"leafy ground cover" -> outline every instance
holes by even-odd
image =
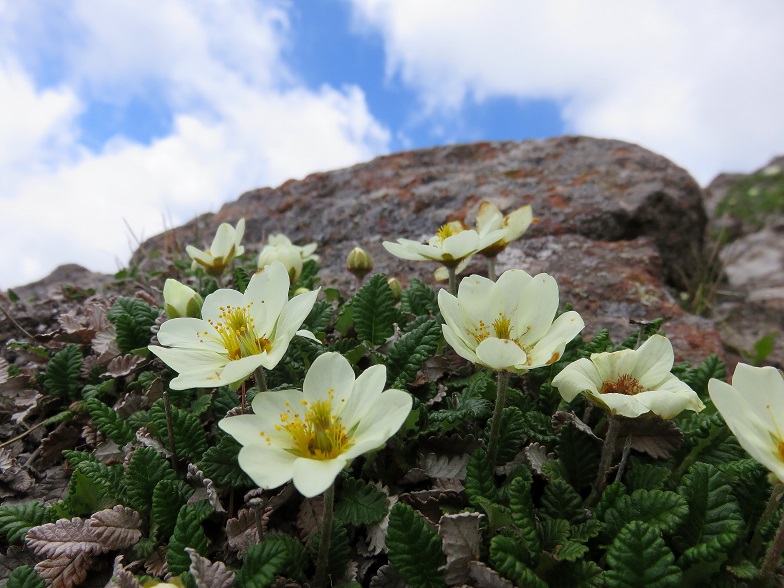
[[[43,337],[20,333],[3,347],[0,374],[1,407],[10,420],[0,447],[0,529],[10,588],[68,587],[96,581],[123,588],[167,584],[193,587],[340,586],[486,587],[529,586],[742,586],[779,580],[780,551],[772,571],[762,569],[782,515],[780,486],[771,486],[768,470],[747,455],[709,398],[709,380],[725,378],[725,367],[715,355],[696,365],[676,364],[671,373],[693,391],[705,408],[664,419],[649,412],[633,419],[609,413],[579,394],[567,403],[552,382],[567,366],[597,354],[636,349],[667,326],[660,320],[640,325],[639,332],[625,341],[612,341],[606,331],[578,335],[547,365],[505,374],[505,397],[497,409],[497,374],[458,356],[444,340],[437,290],[414,278],[402,289],[379,273],[365,278],[354,292],[341,292],[319,281],[317,260],[307,259],[291,276],[290,294],[322,288],[302,326],[316,339],[294,336],[278,364],[238,383],[179,390],[168,385],[177,374],[148,350],[165,320],[161,280],[171,274],[190,284],[202,301],[222,286],[244,292],[258,267],[250,255],[240,254],[227,275],[175,259],[166,273],[125,272],[117,278],[133,287],[124,297],[76,296],[72,310],[58,317],[59,329]],[[404,390],[411,398],[411,411],[398,431],[386,442],[354,459],[337,476],[330,495],[303,496],[290,482],[271,489],[259,488],[237,460],[243,446],[217,425],[222,419],[249,412],[256,395],[302,387],[310,367],[324,353],[341,353],[358,375],[374,366],[385,366],[385,388]],[[62,487],[46,488],[59,472],[65,475]],[[491,435],[498,434],[493,460],[487,458]]]

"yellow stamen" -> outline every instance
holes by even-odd
[[[272,347],[271,342],[257,332],[250,314],[251,303],[242,307],[234,307],[230,305],[219,307],[220,313],[217,321],[207,320],[217,332],[217,336],[212,338],[225,347],[229,360],[236,360],[263,353],[269,353]]]
[[[643,386],[630,374],[623,374],[615,381],[606,381],[604,382],[600,391],[601,394],[612,393],[631,395],[635,395],[645,390]]]
[[[334,459],[343,453],[352,445],[351,434],[342,423],[341,417],[333,412],[331,399],[315,401],[309,405],[303,419],[297,414],[285,414],[281,416],[282,426],[276,425],[276,430],[288,433],[288,451],[297,456],[311,459],[322,460]]]

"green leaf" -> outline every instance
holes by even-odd
[[[392,345],[389,350],[387,363],[388,371],[388,381],[394,385],[400,387],[413,380],[417,372],[422,366],[424,362],[435,354],[441,341],[442,335],[441,327],[436,320],[429,320],[407,333]]]
[[[234,286],[234,289],[240,292],[244,293],[250,280],[250,277],[244,268],[238,266],[234,268],[232,274]]]
[[[134,451],[124,477],[124,504],[141,513],[149,513],[152,506],[152,497],[155,486],[163,479],[173,479],[177,477],[168,462],[151,447],[143,447]]]
[[[481,392],[469,386],[464,390],[447,399],[447,408],[429,413],[427,431],[444,433],[452,429],[464,426],[468,423],[486,418],[493,412],[493,403],[481,396]]]
[[[489,528],[493,533],[502,528],[512,526],[513,522],[512,511],[507,507],[500,505],[480,496],[475,499],[480,508],[484,510],[487,515]]]
[[[72,400],[76,399],[81,388],[80,383],[81,369],[83,358],[79,347],[74,344],[70,344],[55,354],[49,362],[44,378],[43,384],[52,394]]]
[[[695,463],[684,478],[678,493],[686,499],[689,511],[680,536],[676,537],[678,546],[683,550],[682,560],[692,563],[702,560],[710,560],[718,558],[722,553],[728,553],[741,538],[744,528],[744,523],[739,506],[723,473],[710,464]]]
[[[320,279],[317,275],[320,269],[319,265],[314,259],[309,259],[303,263],[302,271],[298,280],[292,286],[292,292],[300,288],[306,288],[309,290],[315,289]]]
[[[633,467],[628,470],[625,477],[626,486],[631,490],[645,489],[648,490],[660,490],[664,488],[671,475],[670,469],[650,464],[636,463]]]
[[[302,328],[311,331],[316,337],[321,338],[326,334],[326,330],[333,316],[334,311],[332,305],[326,301],[316,301],[310,312],[303,323]]]
[[[597,536],[601,531],[603,527],[602,522],[596,519],[590,519],[582,523],[575,525],[571,525],[570,535],[570,539],[579,543],[584,543]]]
[[[512,460],[522,449],[527,437],[527,432],[522,411],[518,408],[513,406],[508,406],[503,409],[501,423],[498,448],[497,461],[499,465],[505,464]],[[493,418],[489,418],[485,430],[485,439],[489,439],[489,435],[492,425]]]
[[[178,514],[180,510],[187,502],[195,490],[182,480],[165,479],[155,485],[152,496],[151,517],[151,524],[157,537],[164,538],[170,537],[175,528]]]
[[[526,479],[521,477],[513,479],[508,488],[510,507],[514,524],[519,529],[521,537],[532,554],[538,554],[540,549],[539,539],[537,532],[536,514],[531,493],[532,481],[530,478]]]
[[[134,350],[146,346],[152,337],[151,329],[158,317],[160,311],[137,298],[119,297],[107,313],[107,318],[116,326],[116,340],[122,353],[129,353]]]
[[[663,533],[671,534],[684,522],[689,509],[685,499],[677,493],[668,491],[639,489],[630,494],[619,497],[614,506],[606,511],[604,517],[607,535],[612,539],[629,521],[638,521],[646,523],[648,527],[655,529]]]
[[[445,557],[441,549],[441,541],[439,537],[411,507],[402,503],[398,503],[391,509],[386,544],[389,550],[389,561],[408,584],[418,588],[443,588],[444,580],[439,568],[445,565]]]
[[[177,518],[174,531],[169,541],[169,546],[166,556],[169,572],[177,575],[189,570],[191,562],[189,555],[184,550],[187,546],[195,550],[201,555],[205,555],[208,541],[201,523],[212,511],[208,501],[201,501],[191,505],[185,505],[180,508]]]
[[[626,487],[620,482],[614,482],[607,486],[602,493],[599,502],[594,510],[594,516],[601,520],[603,519],[607,510],[615,506],[620,497],[626,495],[627,493]]]
[[[305,574],[305,567],[308,562],[308,558],[306,550],[302,543],[295,537],[291,535],[283,533],[269,533],[265,535],[263,542],[268,543],[278,542],[285,546],[287,558],[278,574],[287,576],[296,579],[303,579]],[[335,542],[339,549],[346,550],[348,554],[346,558],[350,557],[350,548],[348,542],[348,537],[344,530],[342,535],[338,536]],[[334,556],[338,558],[343,556],[335,555],[334,550],[330,549],[330,559]],[[343,542],[343,535],[345,535],[345,548],[339,547]]]
[[[580,561],[557,566],[552,575],[548,577],[550,586],[562,586],[572,588],[600,588],[604,586],[603,577],[603,570],[594,562],[589,560],[587,561]]]
[[[401,298],[401,310],[418,316],[425,315],[431,315],[435,316],[439,311],[436,292],[431,287],[421,280],[417,278],[412,278],[408,287],[403,292]]]
[[[341,487],[340,497],[335,507],[335,517],[345,523],[356,525],[370,525],[380,522],[387,514],[387,496],[374,486],[354,478],[346,478]]]
[[[375,274],[360,288],[352,299],[350,303],[353,314],[354,326],[358,339],[373,345],[382,345],[394,332],[394,324],[398,319],[399,315],[392,292],[387,282],[386,276],[382,274]]]
[[[89,516],[98,511],[111,506],[115,503],[115,498],[110,491],[110,481],[97,477],[90,478],[79,468],[72,473],[68,494],[62,502],[63,509],[72,516]]]
[[[553,553],[562,545],[567,541],[571,530],[569,521],[562,519],[545,519],[541,521],[539,528],[541,549],[546,552]]]
[[[47,513],[47,509],[42,502],[31,502],[25,504],[0,506],[0,535],[5,535],[7,543],[15,543],[21,541],[30,528],[50,522],[50,518]]]
[[[579,491],[589,487],[596,476],[600,457],[600,443],[595,439],[578,430],[574,424],[566,423],[561,428],[557,436],[556,453],[564,468],[566,481]]]
[[[539,512],[542,518],[557,519],[564,519],[575,522],[581,522],[585,520],[587,515],[586,511],[582,505],[582,499],[572,486],[565,481],[558,479],[554,479],[547,484],[541,500],[541,505]]]
[[[239,404],[239,396],[232,390],[230,386],[220,386],[214,396],[212,407],[214,412],[217,417],[221,418],[230,410],[238,406]]]
[[[481,449],[476,449],[470,456],[466,470],[465,490],[471,504],[475,506],[479,506],[478,500],[480,497],[495,502],[499,502],[499,494],[494,482],[494,477],[490,467],[486,452]]]
[[[94,397],[85,401],[86,406],[94,423],[98,430],[121,447],[128,443],[135,438],[135,434],[128,423],[113,409]]]
[[[176,452],[178,457],[182,457],[194,463],[202,458],[207,450],[207,443],[204,431],[198,417],[189,411],[172,406],[172,421]],[[168,427],[165,406],[163,399],[159,399],[152,406],[149,412],[153,428],[158,438],[165,447],[169,447]]]
[[[681,585],[682,571],[673,564],[675,559],[672,552],[667,546],[657,530],[639,521],[633,521],[622,528],[607,552],[608,569],[604,576],[606,585],[611,588],[657,588]]]
[[[215,446],[209,448],[204,454],[203,458],[199,463],[199,467],[207,478],[211,478],[216,485],[228,488],[234,488],[253,487],[254,483],[240,467],[238,461],[238,455],[241,445],[229,435],[223,435]]]
[[[281,572],[288,558],[287,548],[284,543],[276,541],[264,541],[250,547],[237,577],[239,588],[266,588],[273,583],[277,574]]]
[[[6,588],[45,588],[45,583],[44,579],[39,577],[33,569],[26,565],[22,565],[13,570],[7,579]]]
[[[526,548],[513,538],[499,535],[492,538],[490,546],[490,560],[494,568],[503,576],[518,586],[522,586],[534,588],[547,588],[547,584],[527,565],[528,555]]]
[[[713,378],[723,380],[726,375],[726,371],[724,363],[714,354],[705,359],[705,360],[687,372],[681,379],[693,389],[699,396],[704,397],[707,393],[708,381]]]
[[[592,340],[584,345],[580,350],[580,356],[584,358],[589,358],[591,354],[595,353],[610,352],[614,351],[615,347],[609,335],[609,331],[607,329],[603,329],[598,331]]]

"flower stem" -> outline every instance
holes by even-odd
[[[610,466],[614,454],[616,441],[621,419],[614,415],[610,415],[608,419],[608,427],[605,436],[597,475],[591,492],[586,502],[587,505],[593,505],[598,499],[601,493],[604,488],[606,473]]]
[[[780,484],[773,485],[770,497],[757,525],[753,536],[748,547],[747,554],[750,560],[756,559],[763,542],[762,532],[764,528],[768,523],[775,512],[779,504],[784,493],[784,485]]]
[[[168,393],[168,392],[164,386],[162,394],[164,402],[167,424],[169,447],[171,455],[172,463],[174,470],[178,471],[177,462],[178,464],[175,444],[173,424],[172,409]]]
[[[509,377],[509,372],[503,370],[498,372],[497,379],[497,394],[492,425],[490,433],[488,448],[488,460],[490,465],[491,471],[495,471],[502,416],[504,405],[506,400]]]
[[[776,568],[780,565],[781,561],[782,551],[784,551],[784,516],[782,516],[773,541],[766,554],[761,570],[761,579],[763,583],[768,582],[773,574]]]
[[[495,257],[487,257],[488,271],[488,278],[492,281],[496,281],[497,277],[495,267]]]
[[[254,372],[255,379],[260,391],[267,391],[267,384],[266,375],[263,367],[258,367]]]
[[[447,266],[448,273],[449,277],[449,291],[452,295],[457,296],[456,267]]]
[[[329,552],[331,537],[335,488],[334,480],[324,493],[323,497],[324,501],[324,508],[323,512],[321,533],[316,567],[315,586],[328,586],[327,581],[329,557]]]

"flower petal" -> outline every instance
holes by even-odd
[[[167,346],[187,349],[204,350],[217,353],[221,353],[225,355],[226,351],[224,347],[217,339],[218,335],[214,328],[206,321],[200,319],[184,317],[168,320],[162,324],[157,336],[160,343]]]
[[[591,360],[596,366],[603,381],[606,382],[616,382],[620,376],[633,374],[635,370],[639,357],[637,351],[629,349],[623,349],[616,352],[608,353],[591,354]]]
[[[477,213],[476,222],[477,231],[480,235],[490,231],[502,228],[503,216],[495,204],[489,201],[483,201],[480,205]]]
[[[265,352],[261,354],[252,355],[236,360],[229,361],[224,368],[222,375],[223,382],[227,384],[237,382],[243,380],[253,373],[258,367],[263,365],[268,356]]]
[[[418,245],[421,245],[419,243],[402,239],[398,239],[398,243],[394,243],[387,241],[383,242],[382,245],[390,254],[402,259],[418,261],[429,260],[434,258],[430,256],[424,256],[419,251],[415,251],[411,245],[411,243]]]
[[[534,345],[545,335],[553,324],[553,320],[559,304],[559,295],[557,283],[553,277],[547,274],[541,273],[530,279],[523,290],[518,294],[520,306],[513,317],[513,331],[517,340],[526,345]]]
[[[503,240],[508,243],[517,239],[524,234],[531,224],[533,220],[532,209],[531,205],[526,205],[513,211],[503,219],[503,225],[507,232]]]
[[[466,339],[456,333],[456,329],[451,328],[447,323],[442,326],[442,332],[446,341],[454,350],[458,355],[471,362],[476,363],[478,362],[478,358],[474,350],[469,345]]]
[[[576,396],[586,391],[598,395],[603,383],[595,366],[590,360],[583,358],[571,363],[552,379],[552,385],[558,388],[560,394],[567,402],[571,402]]]
[[[663,418],[668,419],[675,417],[684,410],[700,411],[705,407],[695,392],[687,385],[672,375],[667,382],[663,383],[656,389],[639,393],[634,396],[635,400],[649,409],[649,411]]]
[[[327,352],[316,358],[306,374],[303,384],[303,391],[304,399],[310,403],[329,398],[331,394],[333,398],[333,406],[338,406],[341,400],[349,398],[353,390],[355,382],[354,372],[347,359],[339,353],[333,352]]]
[[[223,418],[218,423],[218,427],[233,437],[243,446],[259,444],[263,442],[263,437],[260,432],[266,432],[267,427],[259,415],[253,414],[240,415]]]
[[[314,305],[320,290],[318,289],[297,295],[287,302],[283,308],[274,330],[274,336],[276,341],[280,338],[287,339],[287,343],[291,340],[308,316]]]
[[[227,289],[220,289],[208,295],[205,299],[202,309],[202,317],[204,321],[211,320],[218,322],[224,322],[220,319],[222,312],[221,307],[225,308],[229,306],[238,307],[243,307],[246,303],[243,294],[235,290]]]
[[[347,465],[347,460],[342,457],[330,460],[316,460],[301,458],[295,460],[293,468],[293,473],[292,477],[294,485],[301,494],[306,497],[311,498],[323,493],[333,482],[342,469]]]
[[[459,260],[475,253],[480,249],[480,239],[478,233],[472,230],[463,230],[446,238],[442,242],[442,248],[445,254],[449,255],[452,260]]]
[[[517,345],[514,341],[507,339],[500,339],[493,337],[488,337],[479,344],[476,349],[476,354],[481,364],[496,370],[505,370],[514,367],[525,367],[528,361],[528,357],[525,351]]]
[[[553,323],[545,336],[539,340],[529,354],[530,366],[535,367],[546,365],[560,358],[566,346],[584,327],[584,321],[576,311],[569,311],[559,316]]]
[[[386,382],[387,368],[383,365],[377,365],[369,368],[358,376],[354,384],[352,393],[342,407],[336,407],[340,414],[346,414],[352,420],[342,422],[350,430],[356,422],[361,421],[378,400],[382,393]]]
[[[278,487],[290,480],[293,474],[296,457],[286,451],[265,445],[259,444],[241,447],[238,456],[238,462],[242,470],[261,488],[269,489]]]
[[[397,432],[410,413],[413,403],[411,395],[404,391],[394,389],[384,390],[367,410],[355,431],[355,437],[357,444],[367,439],[372,439],[375,447],[382,445],[386,440]],[[360,455],[349,450],[345,455]]]
[[[196,373],[200,374],[207,373],[220,372],[228,361],[226,356],[207,350],[196,349],[168,348],[151,345],[147,348],[152,352],[171,368],[179,373]]]
[[[776,368],[768,366],[756,368],[739,362],[732,377],[732,386],[743,393],[747,398],[749,404],[755,412],[766,413],[778,417],[777,423],[784,425],[784,377]],[[784,434],[784,427],[782,425],[782,434]]]
[[[288,272],[282,263],[276,261],[270,264],[252,276],[249,282],[244,295],[245,304],[253,302],[252,313],[256,328],[263,336],[270,337],[281,313],[288,300],[288,292],[290,284]]]
[[[635,418],[650,411],[646,406],[635,400],[635,396],[613,393],[607,393],[603,394],[585,394],[591,400],[598,400],[600,404],[605,406],[611,413],[630,418]]]
[[[633,375],[645,389],[657,389],[658,385],[670,376],[674,361],[674,354],[671,342],[666,337],[656,334],[647,339],[636,351],[637,361]]]

